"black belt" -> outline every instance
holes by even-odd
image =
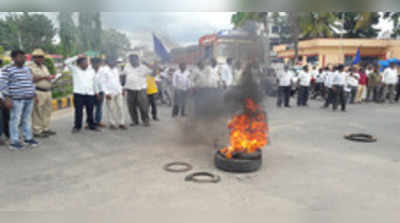
[[[39,91],[45,92],[49,92],[52,90],[50,89],[45,89],[37,87],[36,86],[36,90]]]

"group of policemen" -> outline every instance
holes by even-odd
[[[308,98],[316,99],[319,97],[324,100],[324,104],[321,108],[328,108],[331,104],[334,111],[336,111],[340,104],[341,111],[346,112],[346,104],[369,102],[383,103],[387,101],[391,104],[400,99],[400,92],[399,75],[396,63],[391,63],[389,67],[385,68],[381,68],[377,65],[368,65],[367,67],[345,66],[341,64],[333,66],[333,65],[317,70],[316,68],[310,69],[308,65],[304,66],[298,71],[291,69],[286,64],[283,70],[277,74],[277,81],[279,86],[278,91],[277,103],[278,107],[290,107],[290,98],[297,94],[297,106],[308,106]]]

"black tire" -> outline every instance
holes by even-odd
[[[257,160],[262,159],[262,154],[261,150],[257,150],[253,153],[240,153],[233,157],[236,159],[247,160]]]
[[[261,157],[258,159],[251,160],[241,159],[227,159],[224,155],[219,152],[217,152],[215,158],[215,163],[216,167],[224,171],[238,173],[247,173],[256,171],[260,168],[262,164],[262,160]]]
[[[377,140],[377,138],[371,135],[367,134],[359,133],[361,134],[353,134],[345,135],[345,139],[352,141],[368,143],[376,142]]]

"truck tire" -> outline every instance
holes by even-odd
[[[238,159],[232,158],[234,159],[228,159],[222,154],[218,151],[215,156],[215,163],[216,167],[224,171],[238,173],[247,173],[256,171],[260,168],[262,164],[262,160],[261,156],[258,158],[250,160],[246,159]]]

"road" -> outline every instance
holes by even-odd
[[[183,132],[180,123],[170,117],[170,108],[160,107],[160,122],[154,123],[150,128],[138,127],[131,128],[127,131],[106,131],[102,133],[84,132],[75,136],[70,133],[73,118],[71,110],[57,112],[52,123],[58,135],[49,139],[41,140],[40,148],[13,153],[5,148],[0,148],[0,211],[17,211],[22,214],[31,211],[49,212],[79,210],[101,213],[105,210],[124,210],[126,216],[134,215],[129,211],[156,210],[174,210],[181,220],[192,211],[214,214],[229,213],[224,217],[245,216],[247,212],[257,213],[258,220],[279,222],[398,222],[400,203],[400,130],[400,105],[351,105],[346,113],[320,109],[320,102],[312,102],[309,108],[278,109],[269,98],[268,106],[271,143],[264,151],[264,165],[260,171],[250,174],[232,174],[215,170],[213,163],[214,146],[205,144],[182,142]],[[185,174],[166,173],[161,166],[172,161],[185,161],[191,163],[196,171],[209,171],[222,176],[220,184],[195,184],[184,181]],[[356,143],[344,140],[342,135],[355,132],[371,133],[378,137],[378,142],[371,144]],[[33,222],[31,218],[19,214],[20,220],[11,222]],[[158,213],[147,217],[160,217]]]

